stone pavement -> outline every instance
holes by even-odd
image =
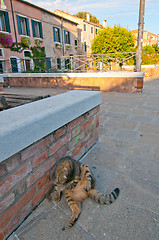
[[[103,93],[103,101],[100,112],[100,136],[98,144],[81,160],[89,165],[97,179],[97,184],[96,188],[104,193],[108,193],[117,186],[121,191],[118,199],[111,205],[107,206],[103,206],[88,199],[83,203],[82,212],[76,224],[71,229],[67,229],[67,223],[70,217],[70,211],[63,197],[59,204],[50,203],[45,199],[15,232],[10,236],[9,240],[70,240],[95,240],[93,239],[102,240],[159,240],[159,80],[154,80],[145,83],[143,94],[109,93]],[[43,93],[49,94],[47,89],[43,89]]]

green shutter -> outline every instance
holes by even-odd
[[[66,44],[67,43],[66,38],[66,30],[64,30],[64,43]]]
[[[56,42],[56,38],[55,31],[55,27],[53,25],[53,32],[54,42]]]
[[[28,18],[25,19],[26,23],[27,35],[28,36],[30,36],[30,33],[29,22]]]
[[[10,27],[9,17],[8,12],[4,12],[5,16],[6,30],[7,32],[11,32]]]
[[[71,41],[70,32],[68,32],[69,42],[70,45],[71,43]]]
[[[43,38],[42,25],[41,21],[40,23],[39,21],[39,28],[40,34],[40,38]]]
[[[35,33],[34,20],[31,20],[32,27],[33,37],[37,37],[35,35]]]
[[[17,20],[18,28],[18,32],[21,36],[21,28],[20,23],[20,19],[19,15],[17,15]]]
[[[59,27],[59,41],[61,44],[61,31]]]

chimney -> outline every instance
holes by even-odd
[[[90,22],[90,15],[91,14],[87,13],[87,21]]]
[[[107,28],[107,21],[105,20],[103,20],[103,27],[106,28]]]

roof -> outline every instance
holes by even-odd
[[[58,12],[61,13],[61,14],[64,13],[64,14],[72,17],[78,20],[81,20],[85,22],[90,24],[91,23],[93,25],[97,26],[98,27],[102,27],[102,25],[101,24],[97,24],[92,22],[90,22],[86,20],[78,17],[74,15],[68,13],[60,10],[58,9],[57,9],[53,12],[56,14],[58,14]],[[62,16],[60,14],[58,15]]]
[[[55,16],[56,17],[62,18],[65,19],[65,20],[75,24],[78,25],[78,23],[74,21],[67,19],[69,18],[62,17],[59,15],[55,13],[41,7],[27,1],[23,0],[17,0],[19,1],[34,7],[46,12]]]
[[[150,32],[146,30],[143,30],[143,32],[145,32],[146,34],[146,32],[150,34],[158,37],[158,35]],[[137,33],[138,33],[138,29],[134,30],[132,30],[132,32]]]

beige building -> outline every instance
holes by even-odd
[[[152,33],[145,30],[144,29],[143,36],[143,46],[147,46],[147,45],[151,46],[157,44],[158,44],[158,35]],[[133,32],[135,39],[135,46],[137,46],[138,32],[138,30],[134,30],[131,32]]]
[[[64,12],[60,10],[55,10],[54,13],[60,16],[68,19],[77,23],[78,23],[79,33],[79,39],[78,37],[79,45],[78,44],[80,50],[81,48],[81,54],[90,54],[91,52],[91,45],[94,38],[98,32],[98,31],[104,27],[107,27],[107,23],[105,19],[103,22],[103,26],[101,25],[90,22],[90,15],[88,12],[87,16],[87,20],[83,19],[80,18],[72,15],[68,13]]]

